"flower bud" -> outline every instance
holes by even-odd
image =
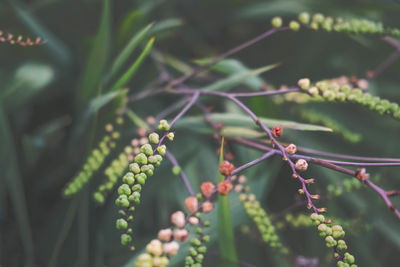
[[[157,152],[162,156],[165,156],[166,152],[166,148],[167,149],[165,145],[162,145],[157,148]]]
[[[225,176],[229,176],[232,172],[234,169],[234,165],[230,163],[227,161],[223,161],[221,165],[220,166],[219,170],[221,174]]]
[[[240,175],[238,179],[238,182],[241,184],[243,184],[247,182],[247,178],[243,175]]]
[[[295,165],[295,168],[300,171],[306,171],[308,167],[308,165],[307,161],[303,159],[299,159],[299,161],[298,159]]]
[[[135,162],[136,163],[140,165],[143,165],[147,164],[147,156],[143,153],[138,153],[140,154],[136,155],[134,160]]]
[[[201,188],[200,186],[201,191],[205,198],[209,198],[214,190],[215,188],[214,184],[210,182],[204,182],[203,184],[202,182]]]
[[[196,197],[194,196],[190,196],[185,199],[185,206],[190,213],[193,213],[197,211],[198,207],[198,201]]]
[[[302,89],[305,90],[309,89],[310,85],[310,79],[306,78],[302,78],[304,79],[300,79],[298,82],[298,86]]]
[[[285,149],[285,150],[288,154],[292,155],[296,153],[297,149],[296,145],[292,144],[289,144]]]
[[[153,132],[149,134],[149,138],[148,136],[150,142],[157,145],[159,142],[159,135],[157,133]]]
[[[128,224],[126,220],[122,218],[121,218],[117,220],[116,223],[116,229],[120,230],[122,229],[126,229],[128,226]]]
[[[161,241],[168,242],[171,238],[172,234],[172,230],[169,228],[165,229],[161,229],[158,233],[158,237]]]
[[[173,141],[174,137],[174,133],[173,132],[169,132],[166,137],[167,137],[169,141]]]
[[[189,223],[192,225],[197,225],[199,223],[199,219],[193,216],[192,215],[189,219]]]
[[[274,126],[274,127],[271,132],[272,132],[273,135],[278,138],[279,137],[282,135],[282,128],[278,126]]]
[[[179,244],[177,242],[173,241],[171,242],[169,242],[163,245],[163,249],[164,253],[165,253],[169,256],[175,256],[177,253],[179,249]]]
[[[132,237],[130,235],[126,234],[122,234],[121,237],[121,243],[122,245],[126,245],[132,241]]]
[[[206,201],[202,204],[201,208],[202,206],[202,210],[204,213],[208,213],[212,211],[213,210],[213,206],[211,202],[210,201]]]
[[[303,13],[300,13],[298,18],[300,22],[304,24],[308,24],[310,20],[310,16],[309,13],[305,12],[301,12]]]
[[[173,235],[175,239],[181,242],[182,242],[187,238],[189,234],[188,230],[184,229],[178,229],[174,231]]]
[[[227,195],[231,190],[232,188],[232,184],[228,181],[223,181],[219,183],[219,185],[218,189],[219,193],[223,195]]]
[[[185,214],[181,211],[177,211],[171,215],[171,220],[172,224],[173,224],[179,228],[183,228],[185,225]]]
[[[310,87],[312,88],[308,89],[308,93],[313,96],[315,96],[319,95],[319,91],[317,87]]]
[[[168,131],[170,130],[170,126],[166,120],[162,120],[159,122],[158,129],[159,130]]]
[[[159,239],[153,239],[146,247],[147,252],[156,256],[158,256],[162,255],[163,251],[162,244]]]
[[[179,175],[181,171],[181,167],[179,166],[173,166],[172,171],[173,174],[177,176]]]
[[[131,194],[131,190],[128,184],[122,184],[118,189],[118,194],[121,195],[129,195]]]

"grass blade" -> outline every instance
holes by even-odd
[[[229,200],[228,195],[224,196],[220,194],[218,197],[218,240],[219,248],[221,255],[221,267],[235,266],[238,261],[236,252],[234,234],[231,217],[230,211]],[[223,151],[224,145],[224,137],[221,142],[220,157],[220,166],[224,160],[224,155]],[[219,174],[219,181],[222,181],[226,178],[221,174]]]
[[[142,52],[133,64],[118,80],[112,87],[110,91],[114,91],[123,88],[129,81],[136,72],[138,68],[139,68],[143,61],[149,53],[154,42],[155,38],[153,36],[148,42]]]

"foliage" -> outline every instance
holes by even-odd
[[[395,1],[374,2],[328,1],[167,1],[159,0],[111,1],[107,0],[75,1],[24,1],[11,0],[0,3],[0,77],[2,81],[0,96],[1,171],[0,176],[0,266],[166,266],[242,266],[394,266],[399,260],[400,239],[398,218],[399,194],[398,169],[400,164],[398,136],[400,112],[399,76],[400,26],[398,19],[400,5]]]

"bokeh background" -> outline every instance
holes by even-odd
[[[287,21],[303,11],[316,12],[349,18],[365,18],[383,22],[387,25],[400,28],[400,1],[374,1],[350,0],[334,1],[300,0],[261,1],[227,0],[179,1],[173,0],[111,1],[107,11],[110,17],[109,34],[100,44],[96,37],[102,16],[103,0],[2,0],[0,4],[0,30],[24,36],[40,36],[48,40],[44,46],[23,47],[0,43],[0,266],[132,266],[137,252],[131,253],[120,245],[119,234],[114,225],[118,214],[111,195],[105,206],[94,205],[91,194],[104,177],[102,168],[82,193],[71,199],[62,198],[62,188],[77,173],[94,144],[104,135],[104,125],[114,110],[106,104],[96,116],[90,106],[97,93],[84,87],[105,74],[111,61],[135,33],[152,22],[156,22],[153,33],[156,39],[152,54],[144,63],[129,84],[129,94],[135,94],[159,76],[157,54],[169,55],[191,66],[196,65],[192,60],[216,55],[269,29],[272,16],[280,15]],[[306,77],[316,80],[344,75],[362,78],[395,50],[377,38],[330,33],[301,31],[280,33],[233,56],[249,68],[256,68],[278,62],[280,66],[259,76],[270,86],[294,85],[299,78]],[[287,131],[283,139],[306,147],[332,152],[369,156],[400,157],[400,122],[356,105],[324,103],[299,104],[291,103],[278,104],[270,99],[260,98],[245,101],[257,114],[263,117],[309,122],[299,115],[302,110],[322,114],[338,122],[351,132],[362,136],[359,142],[350,142],[340,134],[315,132]],[[397,266],[400,261],[400,224],[376,194],[367,188],[321,202],[328,208],[330,215],[350,223],[346,239],[360,266]],[[170,163],[166,162],[146,185],[141,204],[135,213],[134,242],[139,252],[159,230],[168,226],[170,213],[183,207],[183,200],[187,195],[180,180],[172,175]],[[170,147],[190,179],[194,188],[198,188],[203,180],[217,181],[218,158],[216,151],[218,144],[211,136],[182,126]],[[297,183],[291,179],[288,168],[278,159],[272,159],[246,172],[251,185],[263,206],[273,217],[296,202]],[[232,194],[231,201],[236,243],[241,266],[294,266],[293,261],[284,260],[261,242],[237,199],[237,195]],[[320,266],[333,266],[332,256],[315,229],[286,227],[279,231],[283,241],[296,255],[318,259]],[[369,83],[369,92],[400,103],[400,59]],[[169,95],[151,97],[135,103],[131,108],[142,118],[159,113],[178,98]],[[324,195],[329,184],[337,185],[345,176],[319,167],[311,167],[308,175],[318,180],[313,189]],[[400,189],[400,168],[369,168],[371,174],[379,178],[379,184],[388,189]],[[219,266],[218,232],[212,227],[212,242],[203,266]],[[126,122],[116,150],[108,162],[136,135],[137,126]],[[256,157],[260,153],[232,145],[235,165],[240,165]],[[219,110],[235,110],[225,102],[207,99],[205,103],[214,105]],[[186,252],[184,247],[172,263],[180,267]],[[94,47],[100,47],[92,64],[88,63]],[[292,213],[308,213],[301,206]],[[179,71],[171,67],[171,74],[180,75]],[[212,222],[216,226],[215,215],[210,215]],[[207,83],[192,81],[193,86]],[[140,48],[132,56],[132,60],[139,54]],[[212,79],[220,77],[215,73]]]

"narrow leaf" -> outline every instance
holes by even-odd
[[[153,36],[148,42],[142,52],[133,64],[118,80],[112,87],[110,91],[114,91],[122,88],[126,85],[136,72],[138,68],[139,68],[143,61],[149,53],[154,42],[155,38]]]

